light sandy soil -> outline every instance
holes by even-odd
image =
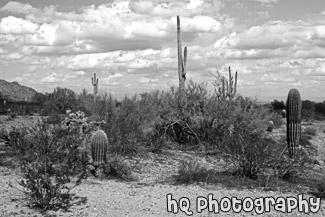
[[[220,162],[216,161],[212,163],[200,157],[194,157],[193,154],[174,151],[165,151],[161,154],[155,154],[151,153],[140,160],[140,167],[135,168],[134,174],[138,179],[137,181],[127,182],[111,179],[101,179],[90,177],[72,190],[73,197],[72,204],[68,212],[60,210],[58,211],[49,211],[43,214],[27,207],[21,188],[16,182],[20,179],[18,171],[7,166],[4,162],[0,163],[0,216],[61,216],[118,217],[127,216],[131,217],[152,216],[188,216],[181,211],[176,214],[167,212],[167,203],[166,194],[172,194],[173,199],[178,200],[183,197],[187,197],[190,201],[190,208],[193,212],[193,216],[257,216],[256,211],[236,213],[232,211],[215,214],[206,210],[201,213],[196,212],[196,198],[200,196],[205,198],[209,194],[213,194],[214,199],[219,201],[224,197],[233,198],[231,197],[244,198],[273,197],[273,198],[293,196],[294,197],[301,193],[307,198],[311,196],[307,193],[309,189],[299,188],[300,191],[292,189],[286,190],[266,189],[261,187],[234,186],[222,184],[195,183],[188,185],[176,185],[172,184],[171,176],[176,174],[180,159],[196,159],[206,166],[212,168],[222,169],[224,165]],[[323,131],[325,130],[325,123],[319,122],[315,122],[308,126],[316,127],[318,130],[317,136],[312,139],[312,143],[319,149],[319,154],[320,168],[324,167],[325,153],[324,143],[325,135]],[[272,209],[271,212],[267,212],[259,216],[305,216],[305,214],[295,211],[291,213],[283,213]],[[308,216],[325,216],[325,203],[322,201],[320,210],[316,213],[308,213]],[[272,137],[279,139],[281,135],[284,135],[284,124],[283,127],[272,132]],[[6,150],[0,143],[0,152]],[[11,182],[14,188],[9,186]]]

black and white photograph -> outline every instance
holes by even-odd
[[[320,0],[0,0],[0,217],[20,216],[25,217],[152,217],[269,216],[325,216],[325,0]]]

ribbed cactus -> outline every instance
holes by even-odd
[[[288,96],[286,104],[286,109],[287,115],[286,113],[287,123],[287,142],[289,153],[289,157],[293,157],[295,153],[296,148],[299,146],[299,142],[301,134],[301,110],[302,106],[301,97],[299,91],[296,89],[291,89],[288,94]]]
[[[181,40],[180,31],[180,20],[178,15],[177,18],[177,41],[178,59],[178,67],[179,85],[180,91],[183,92],[185,88],[186,72],[187,54],[187,47],[184,48],[184,55],[183,57],[182,50]]]
[[[235,77],[232,76],[231,69],[229,65],[229,80],[227,81],[225,77],[222,77],[221,80],[222,86],[220,87],[219,88],[217,95],[218,99],[224,99],[228,98],[230,100],[236,95],[237,91],[237,78],[238,74],[236,70]]]
[[[106,133],[102,130],[98,130],[92,135],[91,140],[91,152],[94,166],[97,167],[104,164],[106,161],[106,155],[108,147],[108,139]]]

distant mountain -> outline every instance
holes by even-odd
[[[4,80],[0,79],[0,95],[1,95],[6,99],[12,101],[26,101],[30,102],[33,101],[33,98],[38,92],[33,89],[32,88],[21,85],[17,82],[16,81],[12,82],[8,82]]]

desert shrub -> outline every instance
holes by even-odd
[[[302,134],[300,139],[300,143],[299,143],[301,148],[300,148],[302,152],[300,153],[304,155],[307,161],[312,162],[313,162],[315,157],[316,157],[317,153],[317,147],[313,145],[312,144],[310,141],[311,137],[307,134]]]
[[[109,142],[112,146],[111,152],[129,154],[138,152],[144,148],[157,151],[167,145],[174,143],[179,144],[181,148],[190,149],[204,146],[209,152],[213,152],[217,151],[216,144],[221,142],[225,139],[225,135],[230,134],[235,130],[233,122],[240,113],[244,111],[258,111],[251,114],[255,127],[265,130],[268,122],[272,117],[271,112],[266,108],[258,106],[250,99],[241,97],[237,97],[232,101],[220,100],[214,95],[209,93],[206,83],[198,84],[193,82],[189,82],[184,95],[182,97],[179,91],[173,88],[169,91],[156,91],[149,93],[140,94],[140,98],[136,96],[132,98],[124,98],[119,107],[114,106],[112,98],[108,96],[99,98],[97,102],[101,107],[105,107],[108,109],[99,109],[98,118],[107,120],[103,128],[108,136]],[[151,133],[146,133],[149,128]],[[161,141],[162,145],[156,145]]]
[[[11,119],[13,119],[17,117],[17,113],[15,112],[11,112],[9,116],[10,116]]]
[[[189,144],[193,142],[194,141],[198,141],[199,139],[196,134],[191,128],[187,122],[180,120],[174,120],[176,121],[169,120],[171,121],[164,122],[160,125],[156,125],[156,131],[160,137],[164,137],[165,136],[169,138],[169,139],[178,143],[179,144]]]
[[[140,126],[142,125],[144,116],[145,115],[143,111],[140,107],[138,102],[136,101],[136,97],[130,98],[125,98],[122,103],[119,109],[115,110],[108,116],[102,116],[107,123],[102,127],[106,133],[108,137],[109,143],[111,146],[111,152],[116,153],[125,154],[129,154],[138,153],[141,147],[147,146],[148,140],[142,131]]]
[[[283,120],[282,115],[278,112],[273,112],[271,118],[270,118],[272,122],[273,122],[275,127],[281,127],[282,123],[283,125]]]
[[[313,195],[319,198],[325,198],[325,179],[323,176],[322,178],[315,181],[314,186],[315,191],[311,192]]]
[[[306,149],[302,148],[298,149],[294,157],[289,159],[288,155],[284,154],[280,155],[274,162],[275,162],[274,167],[274,174],[278,177],[284,179],[282,180],[294,181],[305,173],[304,171],[309,170],[312,168],[316,161],[311,157]]]
[[[53,90],[53,92],[45,95],[44,98],[42,106],[43,108],[42,115],[61,114],[65,114],[66,110],[71,110],[74,112],[80,110],[84,110],[85,108],[82,104],[81,100],[77,99],[77,94],[73,91],[67,88],[62,88],[58,87]]]
[[[273,100],[275,101],[271,102],[271,106],[273,110],[277,110],[282,111],[280,110],[286,109],[285,103],[283,101]]]
[[[19,128],[17,137],[14,141],[13,147],[17,150],[17,156],[21,162],[30,162],[36,160],[42,161],[55,164],[56,163],[62,162],[62,158],[63,159],[71,160],[72,157],[81,143],[81,139],[83,139],[79,137],[79,132],[74,131],[68,131],[64,129],[59,125],[50,124],[45,121],[40,121],[34,126],[27,128]]]
[[[34,126],[19,129],[19,134],[13,145],[17,149],[16,156],[18,158],[20,167],[22,171],[22,180],[18,183],[24,187],[25,191],[30,203],[33,207],[40,208],[44,210],[53,208],[59,206],[64,206],[69,198],[69,191],[72,189],[68,187],[72,177],[77,176],[76,184],[80,183],[81,179],[86,177],[86,169],[87,161],[81,148],[82,142],[87,134],[87,130],[91,132],[91,127],[88,127],[92,123],[86,123],[84,115],[81,111],[76,113],[69,113],[62,124],[53,124],[45,120],[40,121]],[[84,129],[85,123],[88,129]]]
[[[236,173],[249,178],[256,179],[261,170],[267,163],[271,155],[270,154],[274,151],[275,142],[270,139],[264,137],[264,133],[268,121],[272,116],[268,108],[256,105],[254,101],[248,98],[237,97],[234,101],[225,101],[221,102],[216,106],[215,119],[216,120],[212,129],[216,129],[214,134],[218,137],[214,139],[210,139],[210,146],[209,148],[233,165]]]
[[[161,94],[160,99],[161,103],[156,110],[159,111],[158,117],[160,117],[154,126],[155,130],[155,137],[159,140],[161,136],[166,139],[166,143],[173,141],[181,145],[180,147],[187,149],[193,146],[200,146],[200,132],[205,136],[214,135],[207,132],[204,128],[204,124],[210,125],[213,121],[212,117],[206,113],[208,105],[211,109],[215,105],[216,99],[210,98],[205,83],[199,84],[190,81],[183,96],[182,97],[179,91],[172,88],[171,91]]]
[[[43,124],[45,125],[40,125],[38,130],[34,131],[29,134],[29,139],[22,137],[27,148],[18,156],[23,179],[18,183],[25,188],[24,189],[31,206],[44,210],[51,209],[60,206],[65,206],[67,201],[66,200],[69,195],[69,189],[66,184],[70,182],[70,177],[76,174],[84,172],[79,156],[79,153],[77,148],[80,144],[77,136],[76,136],[53,126]]]
[[[42,119],[45,121],[49,124],[60,125],[63,120],[63,119],[62,115],[61,115],[57,113],[52,113],[45,119],[46,118]]]
[[[315,116],[315,102],[313,102],[309,100],[304,100],[303,99],[302,104],[301,116],[303,120],[314,120]]]
[[[110,177],[115,178],[121,179],[127,181],[132,181],[136,180],[136,179],[132,173],[132,169],[130,165],[124,160],[120,157],[114,156],[116,157],[111,158],[105,166],[105,175]]]
[[[317,134],[317,129],[314,127],[306,127],[303,131],[302,133],[307,135],[310,136],[316,136]]]
[[[318,120],[324,120],[325,118],[325,103],[323,102],[318,102],[320,103],[315,103],[314,106],[315,114],[315,118]]]
[[[206,181],[207,177],[208,177],[209,173],[208,169],[198,162],[199,161],[186,159],[181,161],[180,160],[180,164],[178,168],[178,173],[174,176],[176,185],[177,184],[187,184],[191,183],[196,182]]]
[[[309,138],[306,134],[302,134],[300,141],[300,146],[297,150],[293,158],[289,158],[288,156],[286,138],[284,137],[277,143],[278,151],[274,152],[273,157],[270,159],[269,164],[273,169],[275,176],[281,178],[285,180],[293,181],[297,178],[305,173],[304,171],[309,170],[316,164],[319,162],[316,160],[317,152],[317,148],[310,143]]]
[[[39,164],[38,161],[30,164],[22,165],[21,169],[22,171],[22,180],[18,183],[25,188],[24,192],[27,197],[29,206],[43,210],[53,209],[58,208],[66,208],[69,202],[69,193],[70,189],[65,185],[70,181],[68,176],[66,176],[62,170],[57,171],[53,172],[54,171],[49,172],[49,170],[53,170],[53,168],[50,168],[49,165],[43,164]],[[52,173],[56,174],[53,177]]]
[[[269,139],[263,137],[258,133],[236,134],[239,132],[235,132],[232,138],[224,142],[222,150],[222,154],[224,159],[234,165],[234,169],[236,174],[249,178],[253,179],[257,179],[259,174],[261,170],[265,168],[270,159],[273,155],[275,142]]]
[[[230,101],[226,100],[218,100],[218,98],[207,90],[207,83],[200,84],[189,81],[185,93],[182,98],[179,92],[173,89],[159,96],[157,101],[161,101],[163,106],[155,104],[151,106],[152,110],[159,111],[160,118],[155,125],[155,138],[159,140],[160,136],[166,139],[166,143],[170,140],[179,144],[182,149],[192,149],[204,147],[210,153],[219,151],[216,144],[222,143],[226,136],[231,134],[235,130],[234,123],[235,119],[242,113],[252,116],[250,122],[255,124],[255,128],[263,130],[267,129],[267,123],[271,120],[274,115],[270,112],[269,108],[258,106],[253,100],[239,96]],[[245,112],[250,110],[251,114]],[[254,114],[252,111],[256,111]]]
[[[94,103],[93,94],[88,92],[86,89],[83,89],[82,92],[77,95],[77,97],[80,103],[84,109],[83,110],[85,113],[86,114],[89,116],[91,115],[94,109]]]
[[[103,117],[108,117],[114,112],[115,108],[115,102],[111,93],[107,94],[109,93],[106,92],[102,94],[98,96],[97,96],[95,105],[93,105],[93,97],[91,97],[92,101],[92,110],[91,108],[92,114],[95,118],[96,117],[103,119]]]

